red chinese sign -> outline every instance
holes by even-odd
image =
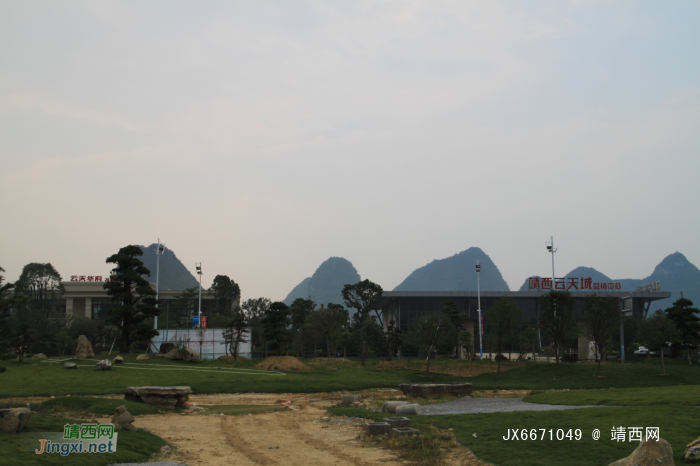
[[[591,278],[554,278],[554,284],[552,278],[530,277],[528,281],[528,288],[531,290],[549,290],[553,289],[558,290],[601,290],[621,290],[621,283],[603,283],[593,282]]]
[[[79,281],[80,282],[100,282],[104,281],[102,276],[94,276],[72,275],[70,281],[73,282]],[[110,281],[109,277],[104,277],[105,282],[109,282]]]

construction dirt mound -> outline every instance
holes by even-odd
[[[269,370],[292,371],[309,371],[310,369],[308,366],[300,362],[296,357],[290,356],[273,356],[267,358],[255,366],[256,369]]]

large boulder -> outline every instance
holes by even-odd
[[[137,430],[137,428],[131,424],[136,420],[133,415],[129,413],[125,405],[122,405],[116,409],[111,421],[115,429],[132,431],[132,432]]]
[[[99,371],[112,370],[113,367],[111,362],[109,359],[105,359],[100,361],[95,364],[95,368]]]
[[[172,386],[168,387],[150,386],[144,386],[142,387],[129,387],[126,389],[124,399],[130,401],[140,402],[154,405],[173,408],[177,406],[182,407],[188,401],[191,391],[190,387],[184,386]]]
[[[150,354],[148,353],[142,353],[137,356],[136,360],[146,360],[150,358]]]
[[[121,355],[117,355],[119,356],[114,357],[112,361],[112,362],[116,364],[120,364],[124,362],[123,358]]]
[[[630,456],[614,462],[608,466],[675,466],[673,458],[673,453],[671,445],[663,439],[655,440],[651,439],[643,442],[634,450]]]
[[[684,455],[685,460],[696,460],[696,461],[700,460],[700,437],[688,445],[685,451],[685,457]]]
[[[176,360],[182,360],[187,361],[196,360],[200,358],[199,354],[191,348],[185,346],[182,350],[174,349],[165,354],[165,359]]]
[[[172,350],[177,348],[174,342],[165,342],[160,344],[159,353],[164,354],[166,354]]]
[[[470,396],[472,393],[472,384],[468,383],[429,383],[425,384],[400,384],[399,387],[408,398],[429,398],[433,399],[437,398],[458,397]]]
[[[31,416],[31,410],[28,408],[11,408],[9,409],[0,409],[0,431],[8,433],[17,434],[23,430]]]
[[[80,335],[78,339],[78,345],[77,343],[75,358],[78,359],[90,358],[95,356],[92,346],[90,342],[85,335]]]

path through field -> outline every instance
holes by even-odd
[[[198,405],[231,405],[278,404],[282,401],[292,401],[289,410],[263,414],[231,416],[204,414],[176,414],[139,416],[133,425],[149,429],[176,447],[175,452],[160,460],[180,461],[192,466],[201,465],[261,465],[265,466],[286,465],[310,466],[317,465],[349,466],[354,465],[382,465],[389,466],[407,464],[391,451],[382,449],[361,441],[358,437],[363,431],[364,421],[329,416],[325,408],[335,403],[338,397],[330,394],[296,395],[208,395],[192,396],[190,400]],[[454,448],[450,453],[447,461],[448,465],[481,465],[466,448]]]

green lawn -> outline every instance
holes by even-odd
[[[423,372],[400,369],[383,369],[370,367],[363,369],[356,365],[311,372],[291,372],[281,375],[266,371],[254,371],[249,368],[255,363],[247,362],[232,368],[217,360],[192,363],[155,358],[143,361],[135,361],[135,355],[127,355],[124,361],[134,364],[116,365],[113,371],[95,371],[91,361],[81,361],[78,370],[65,370],[62,364],[50,364],[31,359],[22,364],[12,361],[1,361],[0,365],[7,367],[7,371],[0,374],[0,397],[31,396],[87,395],[123,393],[127,386],[161,385],[181,385],[190,386],[194,393],[242,393],[249,392],[282,393],[310,393],[390,387],[395,388],[401,383],[436,381],[441,382],[465,381],[469,379],[440,374],[426,376]]]
[[[64,424],[72,424],[81,422],[71,419],[33,415],[24,431],[18,435],[8,434],[0,432],[0,466],[27,466],[40,464],[45,465],[97,466],[121,462],[127,463],[145,461],[153,454],[158,452],[165,443],[162,439],[142,429],[135,432],[119,431],[117,447],[116,452],[111,454],[71,454],[64,457],[59,454],[46,454],[38,455],[31,451],[25,451],[20,445],[21,438],[31,432],[63,432]]]
[[[113,415],[119,406],[125,405],[129,413],[133,415],[150,414],[157,414],[162,411],[155,406],[121,399],[91,398],[93,397],[70,397],[61,397],[45,401],[41,405],[42,412],[58,412],[62,413],[71,412],[83,412],[107,415]]]
[[[648,362],[633,364],[610,364],[601,367],[601,377],[593,377],[596,373],[596,366],[587,364],[526,363],[519,367],[498,373],[493,372],[485,373],[470,379],[476,390],[505,389],[528,389],[532,390],[565,389],[581,389],[650,387],[700,384],[700,365],[688,365],[686,361],[667,362],[667,376],[661,376],[660,361],[652,360]]]
[[[536,403],[567,405],[594,405],[627,406],[672,405],[700,407],[700,385],[682,385],[680,386],[657,388],[635,388],[561,391],[537,394],[526,397],[524,401]]]
[[[503,466],[606,466],[616,460],[629,455],[639,443],[611,441],[611,427],[659,427],[661,437],[670,442],[673,448],[675,465],[692,464],[683,460],[685,446],[700,435],[700,409],[675,406],[650,406],[645,407],[597,408],[563,411],[527,412],[433,416],[409,416],[414,424],[431,423],[442,428],[452,428],[458,441],[469,448],[481,459]],[[538,440],[505,441],[502,437],[508,435],[508,429],[546,429],[546,440],[540,440],[541,431],[536,432]],[[330,408],[330,413],[379,420],[391,415],[352,408]],[[553,429],[553,437],[558,429],[581,429],[582,440],[549,440],[549,429]],[[598,428],[601,432],[601,438],[597,441],[592,440],[592,430]]]

